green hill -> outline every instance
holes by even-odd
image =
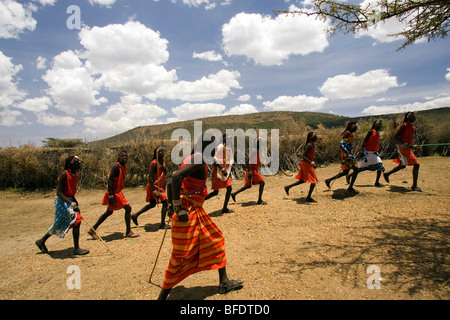
[[[299,112],[277,111],[273,112],[265,112],[241,115],[220,116],[197,119],[202,121],[202,129],[215,128],[223,132],[227,129],[241,129],[246,130],[251,128],[256,129],[279,129],[281,133],[292,124],[296,124],[301,123],[314,129],[320,124],[327,128],[344,127],[348,121],[353,120],[359,121],[364,120],[371,122],[377,119],[389,120],[395,118],[402,120],[403,114],[390,114],[377,116],[357,117],[353,118],[324,113],[312,112]],[[127,143],[131,141],[144,141],[149,139],[158,140],[170,140],[172,133],[175,129],[182,128],[186,129],[192,133],[194,125],[194,120],[190,120],[166,124],[147,126],[140,126],[117,135],[101,140],[94,141],[88,144],[94,146],[99,145],[111,147]],[[416,112],[418,116],[418,122],[428,122],[437,125],[445,125],[450,123],[450,107],[444,108],[420,111]]]

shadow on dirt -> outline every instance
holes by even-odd
[[[442,288],[448,288],[450,284],[450,225],[446,222],[433,219],[423,219],[411,220],[407,218],[390,218],[384,223],[359,229],[351,228],[352,233],[361,235],[359,242],[350,242],[339,245],[324,243],[304,243],[302,247],[298,249],[299,257],[307,256],[309,252],[315,252],[319,259],[314,261],[302,261],[293,258],[287,259],[281,273],[296,274],[301,280],[303,271],[330,268],[337,272],[351,276],[345,281],[354,281],[354,287],[358,286],[357,282],[367,278],[366,268],[370,265],[380,265],[382,278],[389,279],[389,284],[397,291],[405,292],[411,296],[424,290],[433,291],[436,299],[450,299],[450,294]]]

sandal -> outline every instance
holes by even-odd
[[[243,289],[243,281],[239,280],[231,280],[225,285],[219,285],[218,290],[219,294],[225,294],[231,291]]]

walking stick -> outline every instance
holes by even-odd
[[[161,251],[166,235],[167,231],[169,227],[169,225],[171,221],[170,217],[169,220],[165,227],[164,235],[159,248],[154,264],[153,268],[150,275],[149,282],[149,283],[153,283],[151,282],[152,276],[153,275],[159,256],[159,255]]]
[[[333,180],[330,185],[330,188],[329,188],[331,191],[331,187],[333,186],[335,180],[336,180],[338,179],[333,179]],[[337,175],[338,175],[343,171],[342,167]]]
[[[111,253],[113,253],[112,251],[109,247],[100,236],[87,220],[80,214],[81,218],[85,221],[94,232],[101,241]]]

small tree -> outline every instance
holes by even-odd
[[[66,139],[50,138],[46,138],[43,142],[43,146],[45,147],[60,148],[72,148],[76,146],[82,145],[83,143],[82,139]]]
[[[342,2],[329,0],[310,0],[314,9],[292,10],[274,10],[274,14],[304,14],[310,16],[317,16],[323,19],[331,18],[332,27],[328,31],[332,33],[338,32],[351,33],[356,33],[360,30],[366,30],[371,26],[375,25],[381,21],[385,21],[391,19],[396,19],[406,25],[403,31],[389,35],[394,37],[403,36],[407,39],[398,50],[402,49],[408,45],[423,37],[429,40],[446,37],[450,26],[450,0],[375,0],[371,2],[364,1],[360,4],[351,4],[346,2]]]

